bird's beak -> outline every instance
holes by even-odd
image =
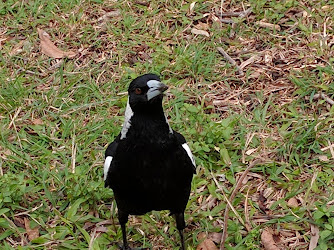
[[[155,80],[151,80],[147,82],[149,89],[147,93],[147,99],[148,101],[157,96],[160,95],[168,89],[168,86],[164,84],[159,81]]]
[[[164,92],[168,89],[168,86],[162,83],[159,84],[161,84],[159,88],[159,92],[160,90],[162,94]]]

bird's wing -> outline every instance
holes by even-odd
[[[107,148],[105,154],[104,172],[104,175],[105,187],[107,187],[110,185],[108,175],[111,165],[112,161],[115,156],[117,147],[120,139],[120,135],[118,135],[115,139]]]
[[[173,131],[174,134],[179,144],[180,145],[181,145],[185,152],[186,152],[189,159],[190,160],[193,167],[193,172],[196,173],[196,169],[195,160],[191,151],[183,135],[175,131]]]

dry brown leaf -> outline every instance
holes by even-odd
[[[1,147],[0,149],[0,158],[4,159],[5,160],[6,160],[8,155],[9,157],[12,153],[10,149],[4,149],[3,151]]]
[[[109,12],[108,12],[99,18],[98,19],[97,21],[99,22],[108,20],[109,19],[113,17],[117,17],[121,15],[121,14],[120,10],[114,10]]]
[[[329,161],[328,157],[325,155],[319,155],[318,157],[320,161],[327,162]]]
[[[258,149],[250,149],[245,152],[246,155],[250,155],[256,151]]]
[[[216,243],[217,244],[218,244],[222,241],[221,240],[223,234],[221,233],[213,232],[208,234],[208,239],[209,239]]]
[[[72,58],[76,56],[76,53],[72,51],[70,51],[66,52],[59,49],[55,46],[53,42],[49,39],[50,37],[44,30],[37,28],[40,40],[41,40],[40,46],[41,48],[41,52],[51,57],[56,58],[63,58],[65,57]]]
[[[257,21],[259,22],[256,22],[256,24],[263,28],[268,28],[272,30],[275,30],[280,31],[281,29],[282,28],[278,25],[273,24],[261,21]]]
[[[91,229],[91,228],[95,226],[96,223],[89,222],[85,222],[84,227],[83,225],[83,229],[87,230],[86,231]]]
[[[261,241],[263,245],[265,250],[281,250],[277,247],[272,234],[268,228],[267,228],[265,229],[264,229],[261,235]]]
[[[14,222],[17,227],[25,228],[25,227],[24,223],[25,225],[24,217],[15,216],[14,218]]]
[[[189,7],[189,14],[192,14],[195,6],[196,2],[192,2]]]
[[[263,192],[263,196],[267,199],[268,199],[270,195],[274,192],[274,189],[271,187],[266,188]]]
[[[296,198],[293,197],[289,199],[287,203],[288,206],[292,208],[295,208],[299,206],[298,202]]]
[[[325,5],[320,8],[324,11],[327,11],[331,9],[331,6],[329,5]]]
[[[210,35],[207,31],[203,30],[195,29],[197,28],[193,28],[191,29],[191,33],[192,33],[196,35],[203,35],[207,37],[210,37]]]
[[[30,221],[26,218],[24,218],[24,222],[26,231],[28,236],[28,239],[31,241],[39,237],[39,228],[38,226],[33,229],[30,228]]]
[[[16,55],[20,53],[21,51],[22,53],[22,48],[25,42],[25,40],[20,41],[18,44],[17,43],[14,47],[9,53],[10,56]]]
[[[206,239],[198,245],[196,249],[197,250],[218,250],[218,249],[212,240],[208,239]]]
[[[150,2],[140,1],[138,0],[134,2],[136,3],[136,4],[148,7],[150,6]]]
[[[8,40],[10,39],[7,37],[2,37],[0,34],[0,49],[2,49],[3,42],[7,41]]]
[[[207,239],[207,234],[205,232],[201,232],[197,235],[197,239],[200,241],[205,239],[206,237]]]
[[[255,79],[260,77],[261,73],[260,71],[255,71],[248,77],[254,79]]]
[[[199,30],[205,30],[205,31],[209,30],[210,27],[209,26],[207,23],[199,22],[199,23],[195,25],[195,28]]]
[[[96,227],[96,232],[103,232],[104,233],[108,231],[108,228],[103,226],[98,226],[100,227]]]
[[[309,246],[309,250],[312,250],[316,248],[318,243],[319,235],[319,228],[315,225],[311,224],[311,238]]]
[[[31,122],[35,125],[42,125],[43,124],[43,120],[39,118],[35,119]]]

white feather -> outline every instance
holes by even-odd
[[[131,126],[130,120],[134,113],[133,112],[129,103],[129,99],[128,99],[125,113],[125,117],[123,126],[121,132],[121,138],[119,139],[123,139],[126,138],[126,135],[128,131]]]
[[[188,155],[193,165],[196,167],[194,158],[188,145],[186,144],[188,143],[183,143],[185,144],[182,144],[183,149],[184,148]]]
[[[113,158],[112,156],[107,156],[105,160],[104,167],[104,180],[106,180],[109,169]]]
[[[164,112],[166,122],[169,128],[169,133],[172,134],[173,134],[173,131],[169,124],[166,114]]]

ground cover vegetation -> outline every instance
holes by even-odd
[[[194,1],[84,1],[74,0],[24,1],[9,0],[0,2],[0,249],[117,249],[117,242],[121,242],[121,231],[118,225],[112,191],[103,187],[103,165],[105,148],[120,131],[127,99],[126,90],[130,80],[141,74],[151,72],[159,74],[165,83],[170,86],[164,102],[171,126],[182,133],[187,139],[196,159],[197,169],[186,214],[187,227],[185,232],[188,249],[215,249],[222,246],[229,249],[334,249],[334,190],[333,186],[334,144],[334,32],[333,28],[334,1],[293,0],[275,1],[258,0]],[[129,218],[129,241],[133,246],[157,249],[177,249],[178,235],[174,221],[166,211]]]

